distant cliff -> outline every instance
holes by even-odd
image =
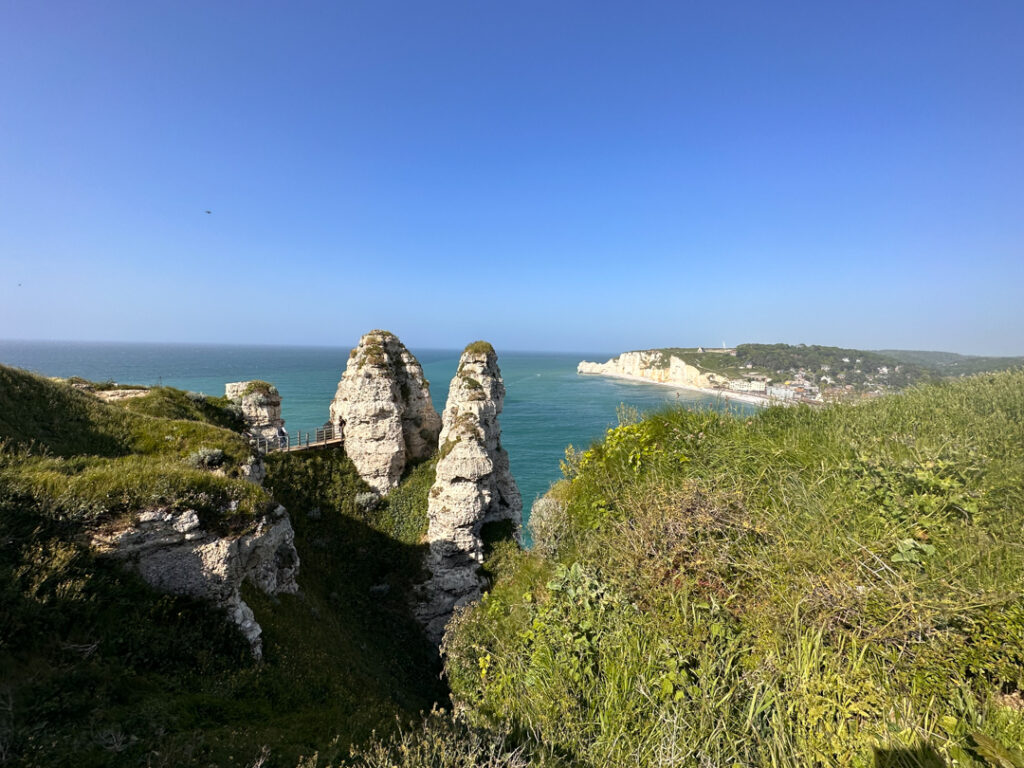
[[[729,379],[720,375],[704,371],[674,355],[667,354],[659,349],[624,353],[603,363],[583,361],[579,363],[576,371],[580,374],[600,375],[644,379],[659,383],[702,388],[708,388],[727,384]]]

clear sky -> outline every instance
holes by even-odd
[[[584,351],[762,341],[1024,355],[1024,2],[998,2],[808,2],[392,1],[299,2],[0,0],[0,338],[279,343],[352,345],[363,330],[385,326],[414,347],[454,347],[482,337],[505,349]]]

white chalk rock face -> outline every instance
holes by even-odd
[[[711,373],[705,372],[674,355],[669,356],[659,350],[647,350],[624,353],[603,363],[584,361],[580,362],[577,367],[578,374],[591,375],[599,375],[646,379],[660,383],[677,384],[685,386],[708,387],[729,381],[724,377]]]
[[[248,605],[241,598],[240,587],[247,578],[266,594],[295,594],[298,590],[299,558],[294,546],[294,532],[284,508],[279,506],[274,513],[259,520],[248,533],[230,537],[220,537],[203,530],[196,511],[148,510],[140,513],[132,526],[110,533],[93,535],[93,545],[101,552],[121,559],[154,588],[166,592],[200,598],[227,609],[228,617],[237,624],[249,643],[255,658],[262,656],[261,629]]]
[[[418,361],[391,332],[377,330],[365,334],[352,352],[330,407],[330,421],[343,436],[345,450],[362,478],[382,496],[396,486],[408,463],[428,458],[436,449],[442,421],[432,403],[428,384]]]
[[[480,597],[484,583],[478,572],[484,554],[483,525],[507,520],[511,534],[519,541],[522,510],[521,496],[509,469],[509,456],[501,445],[498,417],[502,410],[505,390],[493,347],[485,342],[476,342],[467,347],[461,358],[457,374],[452,380],[444,412],[435,482],[429,494],[428,556],[426,562],[431,577],[420,589],[421,602],[416,606],[416,615],[433,641],[439,643],[454,609]]]
[[[281,398],[277,388],[266,382],[255,380],[227,383],[225,387],[225,396],[240,406],[250,434],[272,444],[283,442],[287,446],[287,436],[281,411]]]

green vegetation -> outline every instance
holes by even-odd
[[[353,750],[352,763],[363,768],[424,768],[428,766],[440,768],[525,768],[531,765],[538,765],[543,758],[539,753],[531,754],[523,744],[518,744],[509,732],[498,732],[471,725],[465,716],[450,715],[443,710],[433,710],[418,725],[418,729],[404,729],[386,741],[378,741],[363,749]],[[326,768],[315,757],[301,762],[297,768]]]
[[[709,348],[701,352],[696,348],[664,348],[650,351],[661,353],[657,366],[668,367],[671,357],[675,356],[704,371],[735,379],[753,375],[767,377],[776,382],[784,381],[803,371],[816,384],[824,374],[835,385],[849,385],[858,390],[871,388],[889,391],[944,378],[984,372],[992,372],[1024,367],[1024,357],[980,357],[959,355],[951,353],[902,351],[895,350],[871,351],[816,345],[760,344],[739,344],[733,353]]]
[[[901,362],[920,366],[946,376],[960,376],[983,372],[992,372],[1024,367],[1024,357],[989,357],[940,352],[901,350],[881,350],[879,353]]]
[[[407,470],[407,474],[399,487],[391,491],[387,496],[385,509],[378,518],[378,525],[383,532],[405,545],[417,545],[421,543],[426,534],[428,525],[427,511],[429,492],[435,480],[437,457],[433,458]]]
[[[750,418],[674,409],[643,418],[623,410],[619,426],[585,451],[569,449],[534,551],[519,552],[499,525],[485,527],[485,571],[496,585],[481,603],[457,614],[445,643],[445,666],[458,716],[431,708],[448,703],[438,658],[408,614],[414,585],[421,580],[427,505],[437,459],[414,466],[385,500],[372,493],[341,450],[268,456],[265,491],[241,479],[250,448],[231,424],[227,403],[164,388],[113,405],[61,383],[0,366],[0,578],[0,760],[22,766],[139,766],[218,765],[402,767],[802,766],[1023,768],[1024,756],[1024,371],[937,382],[855,406],[769,408]],[[226,532],[242,530],[259,511],[279,502],[289,509],[301,562],[299,595],[243,594],[263,628],[264,659],[254,663],[241,636],[219,611],[192,600],[155,593],[129,572],[89,549],[89,533],[154,505],[197,508],[207,524]]]
[[[245,426],[240,407],[225,397],[213,397],[166,387],[150,388],[147,395],[120,401],[117,405],[132,412],[160,418],[204,422],[237,432],[243,431]]]
[[[389,361],[384,344],[397,342],[397,338],[391,332],[383,330],[373,330],[364,335],[365,342],[362,347],[363,354],[358,363],[359,368],[366,364],[377,366],[389,365],[392,369],[396,361]],[[360,347],[355,347],[352,352],[352,356],[358,353]]]
[[[250,453],[243,437],[213,424],[202,401],[175,390],[156,390],[148,396],[108,405],[84,392],[7,367],[0,372],[0,565],[0,763],[45,767],[231,765],[294,766],[304,754],[335,761],[376,732],[381,737],[446,699],[437,656],[408,615],[409,588],[419,575],[432,463],[417,466],[386,503],[365,512],[353,500],[368,489],[341,451],[270,456],[266,491],[231,475]],[[241,511],[280,501],[289,507],[300,560],[300,594],[270,597],[250,588],[242,592],[263,629],[263,661],[254,663],[243,638],[219,610],[187,598],[158,594],[117,563],[93,553],[88,535],[116,518],[155,504],[203,509],[207,523],[238,530],[248,523]],[[230,511],[242,490],[255,496]]]
[[[721,375],[730,378],[739,378],[746,374],[772,374],[771,369],[756,367],[752,370],[745,368],[745,364],[741,364],[733,355],[719,351],[710,351],[698,352],[696,348],[665,348],[657,351],[662,353],[658,366],[666,369],[670,363],[670,358],[674,356],[684,360],[687,364],[695,366],[704,371]]]
[[[205,525],[219,530],[246,527],[254,516],[263,514],[271,503],[267,493],[243,479],[240,469],[252,456],[246,439],[203,418],[207,414],[225,423],[230,419],[221,408],[211,404],[197,405],[182,392],[161,387],[145,396],[110,405],[70,386],[0,365],[0,482],[11,492],[33,499],[48,516],[94,525],[111,522],[143,509],[161,506],[196,509]],[[203,452],[221,452],[216,475],[194,459]]]
[[[841,383],[857,386],[868,384],[880,385],[886,388],[902,388],[937,378],[936,372],[916,364],[904,362],[882,353],[860,350],[815,345],[757,344],[742,344],[736,347],[735,361],[738,366],[749,364],[756,368],[772,372],[784,378],[789,374],[804,370],[816,377],[824,373]]]
[[[790,765],[813,766],[1022,766],[1024,662],[1024,373],[1004,373],[933,385],[857,406],[771,408],[748,420],[710,412],[669,411],[618,427],[586,452],[567,452],[566,478],[551,492],[565,507],[536,553],[501,553],[496,586],[480,605],[460,615],[446,640],[447,668],[453,693],[475,727],[511,734],[546,762],[577,766]]]
[[[244,397],[254,393],[261,395],[265,397],[279,394],[277,388],[271,383],[261,380],[251,380],[247,385],[241,394]]]
[[[492,345],[488,342],[482,340],[478,340],[467,345],[464,350],[463,354],[471,354],[488,355],[492,356],[496,354]]]

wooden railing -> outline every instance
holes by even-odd
[[[251,443],[262,453],[267,453],[305,450],[340,444],[343,440],[342,430],[334,424],[328,424],[309,432],[300,431],[275,438],[254,437]]]

